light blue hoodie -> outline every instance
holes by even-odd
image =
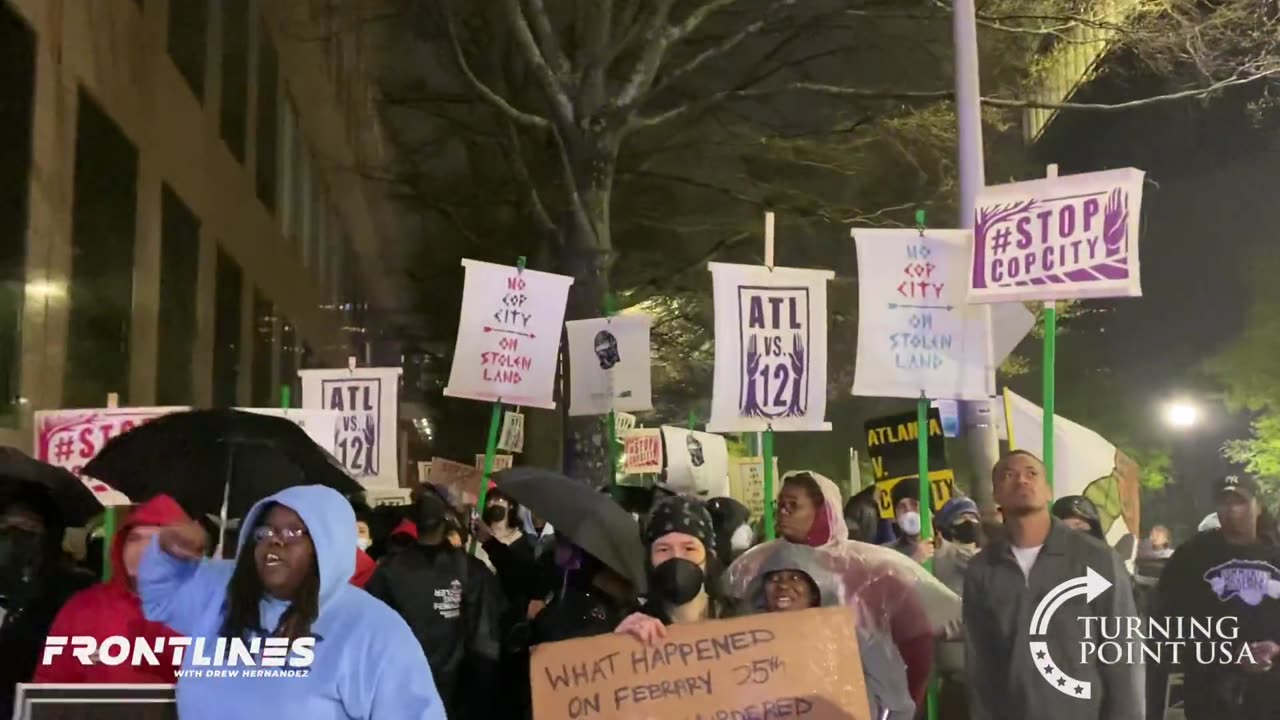
[[[338,492],[320,485],[288,488],[254,505],[241,527],[238,553],[253,552],[251,536],[264,505],[272,501],[293,509],[303,519],[315,548],[320,580],[319,613],[311,632],[318,637],[308,677],[180,678],[177,685],[178,711],[183,720],[238,718],[304,718],[308,720],[444,720],[446,716],[423,651],[407,625],[392,609],[348,582],[355,569],[356,531],[354,511]],[[225,560],[190,561],[169,556],[153,538],[144,554],[138,573],[138,587],[146,618],[168,625],[181,635],[206,638],[209,655],[224,622],[234,562]],[[260,627],[274,629],[289,604],[266,596],[260,603]],[[191,667],[191,651],[184,656],[184,669]]]

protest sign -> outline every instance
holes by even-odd
[[[706,498],[729,495],[727,442],[723,436],[710,433],[694,432],[678,427],[662,426],[662,433],[666,458],[666,475],[662,485],[679,494],[686,494]]]
[[[497,448],[512,453],[522,453],[524,438],[524,414],[517,412],[505,411]]]
[[[661,433],[659,429],[633,429],[623,436],[625,461],[624,472],[628,474],[652,474],[661,473],[663,466],[663,447]]]
[[[482,480],[482,471],[473,466],[437,457],[431,461],[428,478],[429,484],[446,489],[449,493],[452,504],[458,507],[466,505],[474,505],[477,501]]]
[[[615,436],[620,438],[624,434],[632,430],[636,425],[637,419],[635,415],[623,412],[615,412]]]
[[[513,467],[513,455],[507,454],[495,454],[493,460],[492,472],[495,473],[504,470],[509,469]],[[486,455],[482,453],[476,455],[475,466],[479,470],[483,471]]]
[[[834,607],[668,626],[665,639],[650,647],[623,633],[538,645],[532,649],[530,678],[535,720],[589,717],[622,720],[661,718],[719,719],[804,717],[825,720],[869,720],[870,713],[855,631],[855,614],[845,607]]]
[[[930,405],[939,411],[943,429],[944,437],[949,438],[957,438],[960,434],[960,415],[958,403],[954,400],[933,400]]]
[[[38,411],[34,414],[35,448],[37,460],[72,471],[89,488],[104,506],[132,504],[128,497],[96,479],[82,476],[83,467],[99,453],[109,440],[153,419],[172,413],[189,411],[188,407],[123,407],[125,408],[68,409]]]
[[[562,324],[572,277],[465,259],[461,261],[466,273],[459,327],[454,346],[454,356],[445,396],[551,409],[555,407],[553,398]]]
[[[857,357],[853,395],[876,397],[985,399],[995,392],[990,312],[986,306],[968,306],[966,277],[972,233],[966,230],[860,229],[853,231],[857,248],[859,297]]]
[[[367,487],[399,487],[398,427],[400,368],[300,369],[304,409],[333,411],[338,413],[339,420],[332,445],[332,453],[352,477]]]
[[[565,323],[570,355],[570,393],[569,414],[573,416],[606,414],[611,411],[646,411],[652,409],[650,350],[650,315],[637,313],[612,317],[570,321]]]
[[[918,474],[919,464],[917,441],[918,429],[916,412],[877,417],[867,421],[864,426],[867,437],[867,449],[875,480],[880,481],[912,474]],[[946,469],[945,440],[940,413],[937,408],[930,408],[928,416],[929,438],[929,465],[931,471]]]
[[[1093,173],[1054,177],[981,188],[975,203],[974,236],[968,298],[972,303],[1141,296],[1138,236],[1144,172],[1127,168]]]
[[[957,494],[955,487],[953,470],[947,470],[930,471],[929,476],[931,491],[931,508],[935,513],[948,501]],[[876,482],[876,497],[881,519],[892,519],[895,515],[891,494],[894,486],[901,482],[919,483],[919,472],[909,475]]]
[[[730,459],[729,472],[730,496],[747,507],[752,518],[758,518],[763,515],[766,505],[764,488],[763,459],[758,457],[739,457]],[[773,457],[774,477],[779,477],[776,457]],[[775,497],[780,491],[781,483],[774,483]]]
[[[827,370],[827,282],[835,276],[831,271],[718,263],[707,264],[713,276],[715,319],[715,356],[712,406],[708,432],[831,430],[825,419]]]
[[[331,410],[310,410],[271,408],[238,408],[240,411],[283,418],[293,422],[305,431],[310,438],[320,447],[336,457],[338,453],[337,442],[339,435],[338,430],[342,417],[341,413]]]

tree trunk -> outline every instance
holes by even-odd
[[[607,129],[590,128],[565,139],[562,151],[565,168],[573,189],[572,206],[563,225],[565,231],[562,270],[575,278],[569,297],[566,319],[582,319],[603,316],[605,298],[610,288],[609,273],[613,260],[609,207],[620,134]],[[590,481],[594,486],[606,486],[614,481],[609,476],[608,438],[605,423],[600,416],[578,416],[566,422],[566,471],[570,476]],[[573,368],[565,361],[564,366],[566,397],[571,384]]]

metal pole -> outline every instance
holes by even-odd
[[[985,185],[984,172],[978,44],[974,0],[953,0],[953,38],[955,57],[955,106],[957,118],[958,167],[960,196],[959,207],[961,228],[973,228],[976,194]],[[974,475],[970,490],[984,517],[994,517],[995,506],[989,478],[991,470],[998,458],[999,446],[992,414],[992,404],[988,401],[968,401],[960,404]],[[983,306],[984,312],[990,315],[989,306]]]

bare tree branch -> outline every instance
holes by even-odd
[[[573,106],[564,87],[539,49],[525,16],[519,0],[505,0],[504,4],[508,18],[516,43],[522,50],[526,60],[530,65],[543,88],[557,123],[564,127],[571,127],[574,123],[574,113]]]
[[[456,63],[473,90],[483,99],[513,121],[528,127],[543,129],[551,126],[547,119],[539,115],[522,111],[516,108],[486,85],[475,75],[466,59],[459,41],[456,22],[452,14],[446,10],[447,16],[446,23],[450,42]]]
[[[522,147],[516,125],[510,122],[505,122],[510,161],[518,182],[526,188],[529,194],[530,210],[534,218],[546,233],[551,237],[559,239],[558,229],[546,209],[538,189],[538,184],[533,181],[532,176],[524,159]]]
[[[612,58],[610,47],[612,32],[614,0],[595,0],[581,5],[580,10],[583,15],[580,24],[585,38],[579,43],[580,50],[578,66],[583,78],[579,101],[579,114],[594,113],[606,101],[606,82],[609,65]]]
[[[681,66],[668,73],[664,72],[649,94],[655,94],[670,86],[706,62],[727,53],[744,41],[757,34],[767,26],[774,12],[782,7],[794,4],[792,0],[777,0],[766,10],[763,16],[747,25],[721,42],[703,51]]]
[[[532,31],[542,55],[554,75],[560,78],[567,78],[571,73],[571,65],[556,36],[550,17],[542,0],[523,0],[528,10],[529,21]]]
[[[652,14],[646,24],[643,36],[647,42],[628,80],[619,93],[615,101],[617,107],[631,109],[637,105],[645,89],[650,86],[662,62],[668,43],[666,22],[675,0],[653,0]]]

